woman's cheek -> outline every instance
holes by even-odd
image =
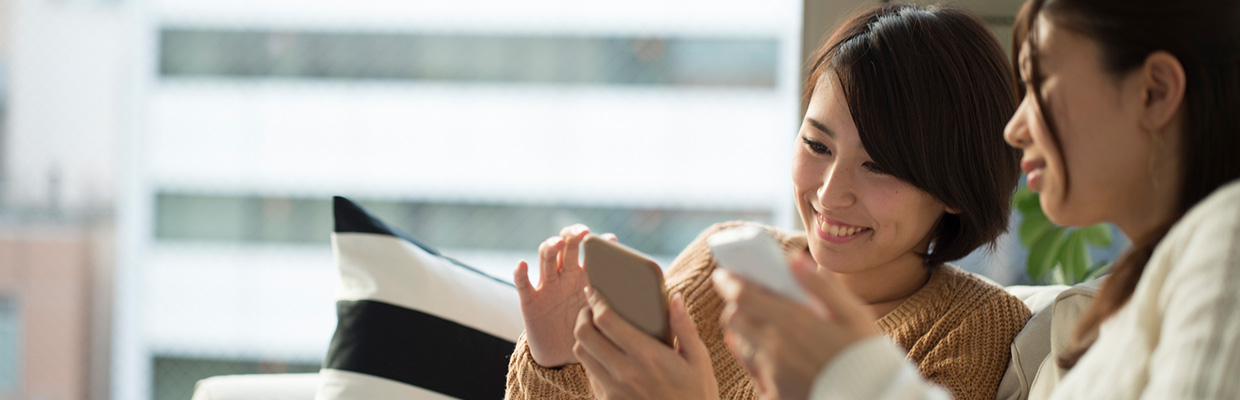
[[[798,152],[793,161],[792,179],[795,187],[799,195],[810,190],[816,190],[822,183],[822,168],[815,163],[805,157]]]

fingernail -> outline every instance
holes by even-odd
[[[715,269],[711,274],[711,278],[713,282],[717,285],[721,285],[725,283],[728,278],[725,271],[719,269]]]

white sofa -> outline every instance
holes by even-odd
[[[1073,287],[1061,286],[1011,286],[1006,289],[1022,300],[1035,313],[1012,345],[1012,359],[999,391],[998,399],[1021,400],[1028,398],[1030,392],[1049,390],[1058,380],[1060,372],[1050,360],[1065,344],[1077,319],[1096,293],[1098,280]],[[192,400],[248,400],[253,399],[292,400],[313,400],[319,381],[317,373],[303,374],[272,374],[216,376],[198,381]]]

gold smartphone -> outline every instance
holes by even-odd
[[[615,312],[640,330],[670,346],[674,343],[668,317],[668,304],[662,271],[656,263],[640,252],[626,246],[590,234],[583,242],[584,262],[590,284]]]

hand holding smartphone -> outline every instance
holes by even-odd
[[[772,292],[806,304],[810,304],[810,298],[794,277],[782,250],[776,241],[762,227],[747,225],[729,229],[712,234],[707,241],[719,266],[744,278],[758,283]]]
[[[640,330],[671,346],[673,342],[668,313],[668,304],[662,271],[656,263],[640,252],[618,243],[613,242],[591,234],[583,241],[585,265],[590,285],[619,315]]]

